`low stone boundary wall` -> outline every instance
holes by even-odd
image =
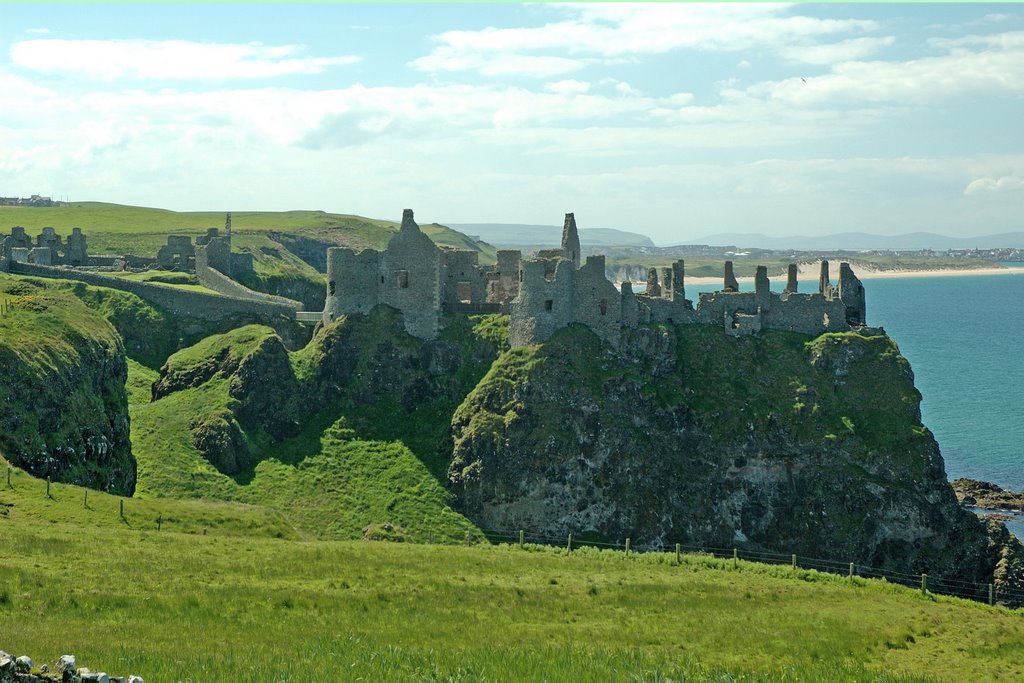
[[[196,276],[200,283],[207,288],[229,297],[267,303],[277,304],[290,307],[295,311],[301,311],[303,307],[302,303],[286,298],[252,290],[239,283],[208,265],[205,261],[205,253],[201,250],[196,252]]]
[[[93,285],[130,292],[175,314],[206,320],[217,320],[238,313],[246,313],[270,316],[281,316],[294,319],[297,307],[302,308],[298,302],[292,302],[288,305],[270,301],[234,298],[217,294],[185,290],[166,285],[142,282],[63,267],[54,267],[20,263],[11,263],[10,273],[29,276],[80,281]]]

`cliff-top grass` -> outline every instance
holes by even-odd
[[[165,242],[166,234],[202,235],[209,227],[224,228],[225,211],[179,212],[156,208],[131,206],[99,202],[72,202],[54,207],[0,207],[0,232],[8,233],[13,226],[24,226],[29,234],[34,235],[49,225],[65,236],[75,227],[81,227],[86,236],[92,253],[127,253],[145,256],[155,256],[155,249]],[[359,248],[383,248],[400,224],[396,221],[311,210],[297,210],[280,212],[232,211],[232,226],[238,247],[269,247],[273,245],[261,234],[273,231],[286,233],[331,234],[338,236],[340,242]],[[495,254],[492,247],[474,242],[461,233],[439,224],[421,224],[424,232],[439,245],[465,249],[483,249],[483,259],[493,262]]]
[[[44,662],[71,651],[90,669],[139,674],[151,681],[525,680],[578,681],[752,680],[787,681],[1019,680],[1024,674],[1024,625],[1018,613],[871,581],[695,555],[643,554],[506,545],[424,545],[361,541],[339,542],[298,540],[277,515],[258,507],[200,501],[126,501],[126,520],[119,517],[118,498],[90,491],[87,508],[79,487],[54,485],[48,499],[44,483],[16,470],[10,487],[0,480],[0,536],[5,540],[0,570],[0,648]]]

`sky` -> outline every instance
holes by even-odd
[[[886,234],[927,231],[965,237],[1024,229],[1024,4],[349,4],[0,4],[0,196],[45,195],[183,210],[322,210],[398,220],[406,207],[422,222],[561,224],[564,212],[574,211],[580,228],[615,228],[643,233],[664,245],[727,232],[791,236],[856,231]]]

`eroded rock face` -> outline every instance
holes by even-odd
[[[586,329],[569,329],[542,346],[514,350],[503,355],[457,411],[452,422],[453,458],[448,477],[465,513],[483,527],[621,541],[630,537],[636,546],[666,547],[676,543],[724,548],[741,547],[856,562],[867,566],[982,582],[1018,582],[1019,544],[992,531],[956,503],[935,439],[920,423],[919,400],[909,365],[888,337],[864,338],[854,334],[825,335],[813,341],[802,335],[778,332],[734,340],[708,325],[644,327],[627,337],[623,353],[614,352]]]
[[[6,286],[14,308],[8,319],[17,321],[22,337],[0,333],[0,450],[11,462],[37,477],[81,485],[123,495],[133,494],[136,480],[136,463],[131,451],[126,390],[127,366],[123,343],[112,326],[74,298],[23,281]]]

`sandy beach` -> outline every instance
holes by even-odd
[[[938,277],[984,275],[1024,275],[1024,268],[999,268],[916,270],[880,270],[854,266],[854,272],[861,279]],[[819,263],[808,263],[799,265],[798,278],[800,283],[817,282],[820,268]],[[723,277],[685,277],[685,285],[722,285]],[[830,263],[830,278],[834,286],[838,284],[838,263]],[[753,283],[754,277],[737,277],[737,281],[743,283]],[[772,281],[785,280],[785,275],[770,277]]]

